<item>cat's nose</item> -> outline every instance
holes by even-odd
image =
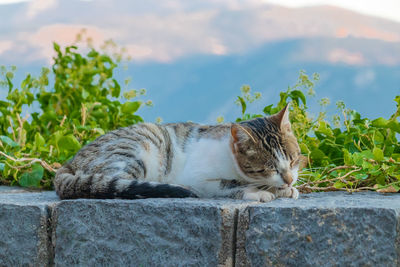
[[[285,183],[286,184],[290,186],[292,184],[293,180],[292,174],[288,172],[281,174],[281,176],[283,180]]]

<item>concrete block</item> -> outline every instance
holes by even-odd
[[[372,192],[351,194],[339,192],[315,193],[302,196],[299,200],[285,199],[279,199],[270,203],[250,205],[240,212],[238,225],[236,263],[237,266],[392,266],[399,266],[400,252],[399,224],[400,194],[384,195]]]
[[[341,192],[302,194],[299,200],[281,199],[266,203],[249,202],[234,200],[167,199],[123,200],[92,200],[86,199],[60,201],[54,192],[33,193],[13,188],[0,188],[0,266],[226,266],[400,266],[400,194],[384,195],[372,192],[350,194]]]
[[[53,242],[55,249],[55,266],[233,266],[235,247],[234,241],[235,229],[235,215],[236,207],[241,201],[219,200],[173,199],[147,199],[130,201],[124,200],[81,200],[63,201],[53,209]]]
[[[0,266],[48,266],[52,260],[51,248],[49,248],[49,236],[48,232],[49,220],[49,207],[58,199],[54,192],[46,192],[42,193],[0,193]]]

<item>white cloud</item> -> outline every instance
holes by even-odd
[[[228,49],[224,44],[223,46],[222,41],[217,38],[213,37],[212,37],[208,39],[209,52],[212,54],[219,55],[224,55],[228,53]]]
[[[42,27],[37,31],[33,33],[29,33],[25,32],[21,33],[18,38],[20,40],[19,43],[28,43],[29,45],[39,49],[39,53],[32,53],[26,60],[37,60],[45,58],[50,62],[54,52],[53,49],[53,42],[55,41],[62,45],[70,45],[76,41],[77,34],[82,32],[83,29],[93,42],[93,44],[98,46],[102,44],[106,38],[100,29],[96,27],[88,25],[75,25],[57,24]]]
[[[88,29],[88,35],[100,43],[105,39],[112,38],[118,45],[125,46],[133,60],[169,62],[187,56],[203,54],[222,55],[246,52],[272,41],[278,41],[292,39],[335,39],[348,38],[372,39],[394,43],[400,42],[400,24],[378,20],[333,7],[295,9],[278,6],[270,6],[259,0],[232,0],[196,0],[190,1],[166,0],[156,6],[156,0],[149,0],[149,2],[122,0],[116,6],[111,0],[95,1],[84,3],[77,1],[37,0],[25,5],[26,17],[32,18],[28,21],[19,18],[19,14],[15,16],[15,30],[10,30],[9,39],[17,45],[12,52],[29,51],[29,45],[37,50],[28,59],[52,59],[52,40],[65,45],[73,42],[77,33],[84,27]],[[322,57],[313,51],[308,52],[310,58],[321,58],[325,61],[338,62],[361,65],[370,62],[371,55],[362,51],[357,55],[353,53],[363,47],[333,51],[337,47],[330,45]],[[396,64],[400,57],[392,54],[378,62]],[[375,55],[382,55],[385,51],[374,51]],[[25,54],[18,54],[26,60]],[[71,16],[71,10],[77,10]],[[7,19],[11,24],[14,19]],[[298,0],[303,4],[307,1]],[[63,24],[56,23],[63,20]]]
[[[362,89],[367,87],[371,85],[370,84],[374,82],[376,78],[376,75],[374,71],[375,70],[369,69],[365,70],[363,70],[357,73],[355,77],[354,78],[354,84],[358,87],[356,88]]]
[[[8,40],[4,41],[0,41],[0,55],[7,51],[8,50],[12,48],[13,44],[13,42]]]
[[[334,49],[328,53],[327,58],[329,62],[334,63],[345,63],[349,65],[363,65],[367,62],[366,61],[362,53],[358,52],[353,52],[347,51],[343,49]]]
[[[127,48],[127,53],[131,56],[133,60],[144,60],[154,58],[154,53],[153,49],[147,46],[136,45],[134,44],[130,44],[125,46],[126,50]],[[159,62],[160,61],[168,61],[169,59],[170,58],[160,55],[158,55]]]
[[[28,2],[33,0],[0,0],[0,5],[3,4],[14,4],[22,2]]]
[[[229,49],[224,43],[223,37],[218,31],[218,29],[214,29],[212,24],[218,13],[214,11],[200,11],[187,13],[181,12],[163,16],[147,15],[137,16],[115,17],[111,18],[106,32],[108,37],[111,33],[116,41],[126,47],[133,60],[154,60],[164,62],[168,62],[189,54],[208,54],[223,55],[227,53]],[[129,26],[117,28],[112,23],[118,21],[120,23]]]
[[[352,1],[346,0],[261,0],[262,2],[276,4],[285,6],[290,7],[300,7],[316,5],[329,5],[336,6],[352,10],[358,12],[366,14],[380,17],[400,22],[400,0],[350,0]]]
[[[57,2],[57,0],[34,0],[29,3],[27,9],[26,16],[31,19],[38,15],[40,13],[52,8],[56,6]]]

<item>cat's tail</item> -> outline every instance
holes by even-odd
[[[93,174],[91,175],[85,174],[81,171],[74,172],[68,163],[67,163],[57,171],[54,184],[57,195],[62,199],[90,198],[101,199],[111,199],[115,198],[128,199],[157,198],[177,198],[196,197],[198,196],[188,189],[178,185],[166,184],[155,182],[148,182],[122,177],[117,174],[113,176],[98,174]]]

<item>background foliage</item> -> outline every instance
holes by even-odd
[[[71,157],[84,145],[110,130],[144,121],[136,113],[144,104],[151,105],[151,101],[144,103],[137,98],[145,94],[145,90],[129,90],[121,95],[121,84],[113,77],[114,71],[121,59],[121,53],[112,54],[92,48],[84,55],[75,45],[62,48],[54,42],[55,58],[51,69],[43,68],[38,78],[28,74],[18,88],[13,83],[15,67],[0,69],[2,80],[0,85],[8,92],[6,100],[0,102],[0,183],[4,184],[31,187],[51,188],[51,180],[57,168]],[[395,97],[394,111],[392,117],[369,119],[346,107],[343,102],[336,103],[339,112],[329,121],[325,112],[321,112],[314,118],[308,112],[307,100],[314,95],[313,87],[320,77],[315,73],[311,78],[301,70],[297,83],[281,93],[279,102],[265,107],[259,114],[249,114],[246,109],[252,102],[261,98],[261,93],[252,93],[250,86],[243,86],[236,102],[241,108],[241,116],[237,121],[273,114],[277,112],[290,102],[290,119],[305,159],[305,167],[300,174],[299,189],[307,192],[315,190],[325,191],[336,190],[358,191],[363,190],[377,190],[381,192],[397,192],[400,188],[400,145],[397,137],[400,132],[400,95]],[[329,99],[321,99],[320,103],[323,108],[329,104]],[[25,111],[30,108],[36,111],[32,113]],[[222,122],[221,116],[217,121]]]
[[[388,118],[377,118],[373,119],[365,118],[354,110],[348,109],[343,102],[336,103],[338,112],[333,117],[331,121],[327,120],[325,112],[320,112],[315,119],[308,113],[307,100],[314,95],[314,86],[320,77],[315,73],[311,78],[301,70],[297,83],[280,94],[280,101],[275,105],[270,105],[265,107],[262,114],[246,114],[248,104],[260,97],[258,93],[252,94],[248,86],[241,87],[243,96],[239,96],[237,102],[242,110],[242,116],[237,121],[278,113],[290,101],[290,118],[293,130],[298,139],[302,154],[306,157],[305,166],[300,175],[298,186],[303,192],[345,190],[349,191],[376,190],[380,192],[397,192],[400,188],[400,145],[398,138],[400,131],[400,95],[395,96],[393,107],[394,113]],[[329,99],[321,99],[319,104],[323,107],[329,104]]]
[[[17,184],[28,187],[51,188],[51,178],[59,166],[70,158],[84,145],[110,130],[143,121],[141,117],[135,114],[143,103],[134,99],[141,95],[146,91],[129,90],[121,96],[121,85],[113,76],[114,71],[121,58],[120,54],[111,55],[91,48],[86,55],[79,54],[77,46],[69,46],[62,49],[54,42],[55,57],[52,69],[44,68],[38,78],[28,74],[18,88],[12,82],[15,69],[2,67],[0,71],[3,79],[2,86],[9,91],[5,101],[0,101],[0,169],[1,183],[13,185]],[[29,113],[25,111],[33,106],[37,112]],[[50,78],[53,82],[49,83]]]

